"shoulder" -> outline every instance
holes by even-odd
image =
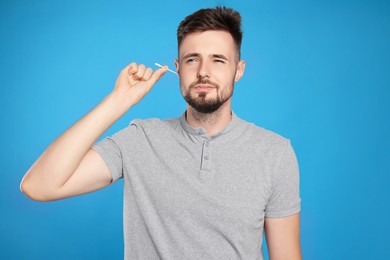
[[[152,118],[148,119],[136,119],[130,122],[129,128],[133,128],[136,132],[140,132],[144,133],[148,135],[159,135],[174,132],[179,128],[180,124],[179,119],[177,118],[162,119],[156,118]]]
[[[152,118],[148,119],[135,119],[130,122],[128,126],[120,130],[109,138],[119,144],[124,144],[128,145],[130,143],[134,144],[136,142],[148,138],[161,139],[161,138],[174,135],[173,133],[177,131],[179,123],[179,120],[174,118],[168,119],[163,120],[158,118]]]
[[[265,128],[239,118],[237,118],[238,124],[241,131],[242,138],[246,139],[252,143],[253,145],[260,146],[264,148],[273,149],[286,149],[290,144],[290,140],[287,138],[273,131],[269,130]]]
[[[179,123],[179,119],[177,118],[162,119],[156,118],[150,118],[148,119],[135,119],[130,122],[130,128],[131,126],[140,127],[146,129],[166,128],[171,128],[176,127]]]

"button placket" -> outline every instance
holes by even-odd
[[[210,171],[211,169],[210,153],[209,148],[209,139],[208,139],[203,142],[202,153],[202,165],[201,170],[206,171]]]

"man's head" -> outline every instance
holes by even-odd
[[[245,62],[240,60],[240,47],[242,38],[241,25],[241,18],[238,12],[228,8],[220,7],[213,9],[202,9],[186,17],[180,24],[178,30],[178,36],[179,56],[175,63],[178,72],[180,77],[180,86],[183,96],[191,108],[201,113],[213,113],[224,105],[229,109],[235,83],[242,77],[245,66]]]
[[[186,17],[180,24],[177,30],[178,49],[180,49],[181,44],[184,38],[189,34],[196,32],[202,32],[211,30],[218,31],[225,31],[231,34],[235,43],[236,48],[237,52],[237,60],[241,59],[240,58],[240,51],[242,39],[241,21],[241,17],[239,13],[231,8],[221,7],[217,7],[215,8],[201,9]]]

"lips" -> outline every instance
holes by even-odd
[[[206,90],[210,90],[216,87],[213,86],[208,84],[198,84],[194,86],[194,89],[198,90],[202,90],[202,91]]]
[[[213,90],[214,89],[218,89],[219,87],[219,85],[207,79],[201,79],[196,82],[193,82],[189,87],[190,91],[191,89],[194,90],[196,92],[209,92]]]

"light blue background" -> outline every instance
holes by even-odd
[[[179,22],[188,14],[200,8],[222,4],[236,8],[243,16],[244,41],[241,54],[247,63],[245,76],[236,86],[233,111],[241,117],[290,138],[298,156],[301,172],[302,221],[301,236],[304,259],[390,259],[389,245],[390,237],[389,211],[390,113],[390,5],[388,1],[329,0],[261,1],[177,1],[98,1],[33,1],[9,0],[0,2],[0,106],[1,110],[0,259],[123,259],[122,214],[122,182],[96,193],[52,203],[39,203],[31,201],[20,193],[19,184],[23,175],[42,152],[54,139],[107,95],[112,90],[118,72],[132,60],[152,66],[156,62],[173,66],[173,60],[176,56],[176,29]],[[144,100],[117,122],[106,134],[111,134],[126,126],[132,118],[166,117],[178,117],[186,107],[178,89],[178,79],[172,74],[167,73]]]

